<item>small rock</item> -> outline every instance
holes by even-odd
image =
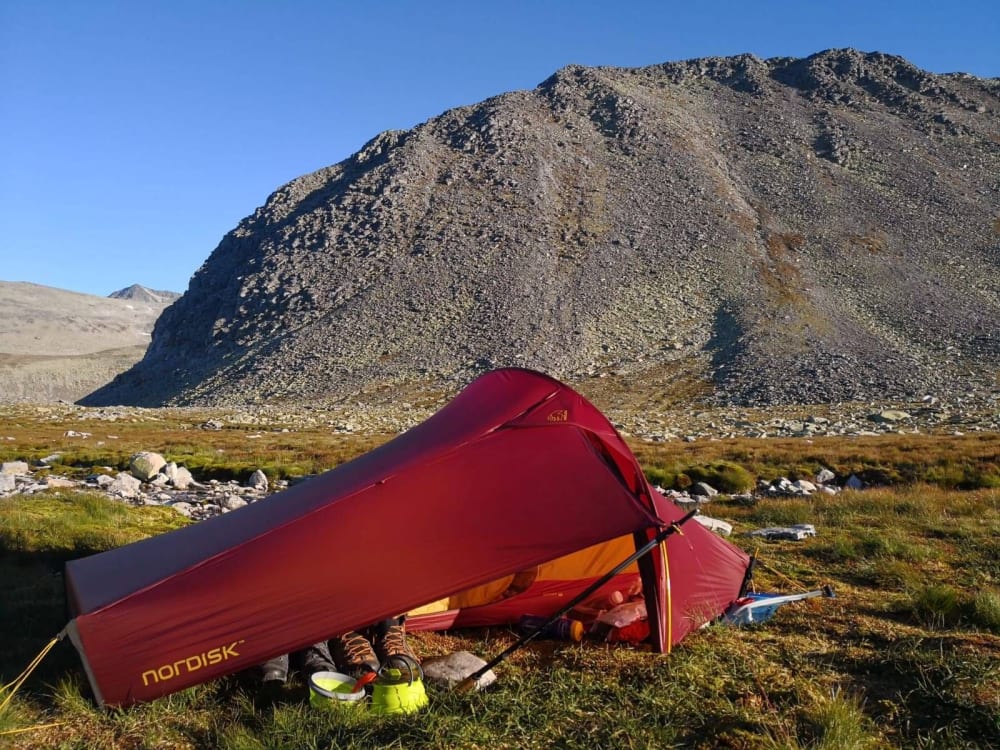
[[[200,425],[201,429],[210,430],[221,430],[224,426],[221,421],[212,419],[205,422]]]
[[[62,453],[55,453],[40,459],[38,463],[44,466],[50,465],[58,461],[61,457]]]
[[[846,489],[859,490],[863,488],[864,484],[856,475],[852,474],[846,482],[844,486]]]
[[[178,502],[169,503],[168,505],[183,516],[188,517],[192,516],[192,506],[190,503],[182,501],[176,501]]]
[[[63,477],[53,476],[45,477],[45,483],[48,488],[67,488],[76,486],[77,483]]]
[[[428,657],[422,660],[422,666],[425,678],[431,683],[444,687],[453,687],[486,665],[486,661],[467,651],[461,651],[449,655]],[[496,682],[496,676],[493,670],[489,670],[476,680],[475,688],[480,690]]]

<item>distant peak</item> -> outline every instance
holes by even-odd
[[[146,302],[157,303],[170,302],[177,299],[181,296],[178,292],[153,290],[139,284],[134,284],[109,294],[109,298],[134,300]]]

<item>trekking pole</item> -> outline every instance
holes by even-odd
[[[589,597],[624,569],[659,545],[672,534],[680,531],[680,527],[699,513],[696,507],[680,519],[661,530],[656,536],[635,552],[586,588],[566,604],[547,621],[512,644],[484,665],[457,684],[455,688],[456,692],[466,692],[473,688],[484,674],[504,660],[511,654],[525,645],[551,626],[564,615]]]

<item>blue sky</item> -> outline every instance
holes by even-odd
[[[565,64],[639,66],[698,57],[750,52],[761,57],[808,55],[829,48],[846,47],[897,54],[932,72],[966,72],[985,77],[1000,77],[1000,3],[995,0],[823,2],[817,0],[716,2],[546,2],[404,1],[190,0],[0,0],[0,280],[30,282],[101,295],[133,283],[180,292],[225,234],[288,180],[344,159],[381,131],[412,127],[452,107],[471,104],[506,91],[532,88]]]

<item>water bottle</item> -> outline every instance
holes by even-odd
[[[576,641],[582,641],[585,629],[582,622],[566,617],[560,617],[541,632],[538,636],[554,639]],[[525,634],[533,633],[548,622],[551,617],[526,614],[519,619],[518,627]]]

